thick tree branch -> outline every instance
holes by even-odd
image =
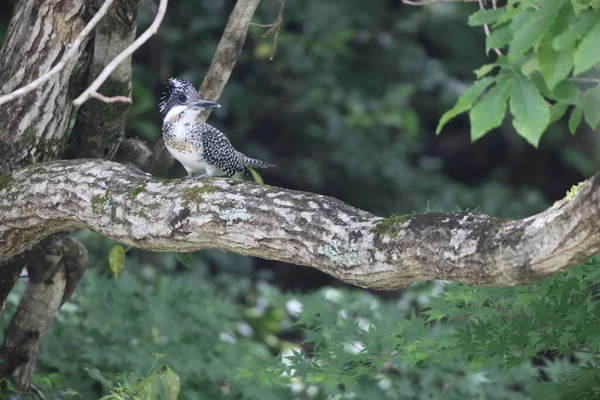
[[[592,178],[570,199],[562,200],[546,211],[523,220],[509,221],[476,213],[429,213],[382,219],[330,197],[226,179],[162,182],[136,169],[109,161],[80,160],[45,163],[13,173],[0,195],[0,262],[14,257],[52,233],[79,228],[89,228],[120,242],[155,251],[191,251],[207,248],[218,248],[248,255],[314,267],[348,283],[375,289],[398,289],[412,282],[437,278],[483,285],[515,285],[538,280],[575,265],[600,250],[600,173]]]
[[[217,102],[232,72],[245,41],[251,21],[260,0],[238,0],[230,16],[209,69],[203,81],[199,91],[202,97],[211,101]],[[210,109],[200,114],[200,119],[205,121],[210,114]]]

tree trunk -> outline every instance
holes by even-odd
[[[79,50],[78,54],[69,61],[61,73],[57,74],[39,88],[0,107],[0,119],[2,123],[0,130],[0,172],[8,171],[20,166],[56,158],[66,146],[67,130],[72,109],[71,101],[77,87],[76,83],[89,63],[89,54],[86,50],[87,39]],[[82,0],[20,0],[15,7],[7,32],[4,45],[0,51],[0,92],[6,94],[32,81],[52,68],[60,59],[91,17],[87,2]]]

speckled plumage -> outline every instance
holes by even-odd
[[[170,78],[165,90],[161,96],[159,106],[163,119],[163,125],[162,132],[165,144],[170,153],[182,164],[190,176],[216,176],[225,175],[230,177],[237,172],[248,172],[247,167],[265,168],[272,166],[265,162],[251,158],[235,150],[226,136],[217,129],[206,123],[195,120],[202,109],[219,107],[220,105],[202,100],[194,88],[188,81],[178,78]]]

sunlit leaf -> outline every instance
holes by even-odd
[[[469,114],[471,125],[471,140],[475,141],[491,130],[500,126],[504,118],[511,88],[512,80],[503,80],[498,82],[495,86],[491,88],[471,110]]]
[[[261,175],[253,168],[249,168],[250,171],[255,182],[260,184],[264,184],[264,181]]]
[[[513,124],[519,134],[536,148],[542,135],[550,121],[550,114],[549,107],[537,88],[527,79],[522,77],[515,80],[512,86],[510,98],[510,107],[511,113],[514,117]]]
[[[556,103],[550,107],[550,120],[549,124],[551,124],[562,118],[562,117],[565,113],[568,107],[568,105],[564,103]]]
[[[580,125],[583,113],[583,109],[580,107],[575,107],[571,113],[568,123],[570,132],[573,134],[575,134],[578,127]]]
[[[589,124],[592,129],[596,129],[596,128],[600,122],[600,87],[594,87],[589,89],[583,93],[581,99],[585,121]]]
[[[574,59],[574,75],[578,75],[586,71],[600,63],[600,22],[597,22],[594,26],[584,37],[575,52]]]
[[[512,33],[508,24],[499,28],[493,29],[490,34],[486,39],[486,55],[491,50],[495,48],[501,48],[507,45],[510,41],[512,37]]]
[[[474,72],[478,79],[486,75],[492,71],[496,65],[494,64],[486,64],[481,67],[475,70],[474,71]]]
[[[471,26],[478,26],[486,24],[490,24],[497,21],[502,15],[506,13],[506,8],[498,8],[496,9],[483,9],[476,12],[470,15],[467,23]]]
[[[194,261],[192,253],[187,252],[185,253],[177,253],[176,255],[176,259],[187,268],[189,269],[193,269],[194,267]]]
[[[568,49],[557,51],[553,48],[550,40],[546,40],[541,45],[538,51],[537,56],[541,73],[544,78],[549,89],[551,90],[559,83],[567,78],[573,66],[573,61]]]
[[[443,114],[436,129],[436,134],[439,134],[446,123],[458,115],[470,109],[477,99],[481,92],[482,92],[495,81],[495,78],[490,77],[486,77],[477,81],[464,91],[460,96],[455,106]]]
[[[180,392],[181,386],[180,378],[172,369],[165,365],[164,371],[158,374],[158,378],[161,384],[162,388],[162,392],[164,395],[164,400],[176,400]]]
[[[111,250],[108,257],[109,267],[112,272],[113,272],[115,279],[118,278],[124,266],[125,262],[125,252],[124,248],[120,245],[115,245]]]
[[[585,35],[598,21],[598,11],[583,14],[563,31],[560,34],[553,38],[552,44],[555,50],[558,51],[573,47],[576,41]]]

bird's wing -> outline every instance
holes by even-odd
[[[224,134],[215,128],[205,123],[202,135],[203,155],[206,162],[216,166],[219,168],[229,176],[233,176],[236,172],[246,170],[238,153]]]

